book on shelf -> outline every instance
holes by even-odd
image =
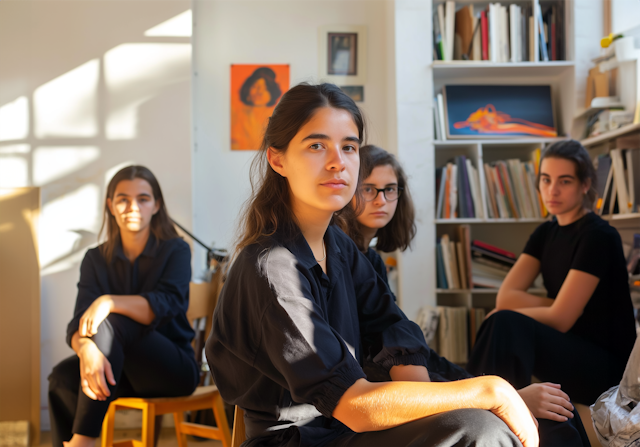
[[[476,341],[477,333],[484,320],[486,316],[486,312],[484,308],[470,308],[469,311],[469,350],[473,349]]]
[[[468,218],[484,218],[484,213],[481,195],[479,175],[471,160],[464,156],[458,156],[443,167],[436,170],[436,218],[441,219]]]
[[[488,210],[489,218],[525,218],[540,219],[546,217],[547,213],[536,187],[536,166],[534,161],[522,161],[518,159],[511,159],[492,162],[484,165]]]
[[[437,325],[437,329],[434,337],[430,339],[431,343],[430,346],[441,356],[454,363],[463,364],[468,361],[468,356],[476,341],[478,331],[483,322],[486,315],[486,310],[482,308],[473,308],[442,306],[438,306],[435,310]]]
[[[438,5],[434,12],[434,54],[437,60],[447,61],[458,60],[489,60],[496,63],[531,61],[565,60],[564,20],[565,14],[564,1],[546,2],[544,10],[538,4],[535,10],[529,4],[515,3],[490,3],[484,8],[479,8],[477,4],[465,4],[457,7],[454,1],[449,0]],[[535,41],[539,41],[538,48],[538,55],[535,54]]]
[[[597,181],[596,189],[597,195],[594,210],[600,215],[623,214],[640,213],[640,148],[634,149],[618,149],[610,149],[609,154],[603,154],[593,160],[596,169]]]
[[[469,349],[468,334],[468,309],[464,307],[454,307],[438,306],[439,319],[436,339],[433,348],[437,351],[439,355],[454,363],[467,363]]]

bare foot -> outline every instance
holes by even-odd
[[[67,442],[63,442],[64,447],[95,447],[95,442],[97,438],[92,438],[84,435],[74,434],[71,439],[71,440]]]

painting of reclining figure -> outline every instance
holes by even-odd
[[[506,86],[484,85],[468,86],[456,85],[443,87],[447,121],[447,138],[483,138],[520,137],[549,138],[558,137],[554,119],[550,86]]]

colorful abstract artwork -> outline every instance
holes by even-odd
[[[444,87],[445,113],[447,120],[447,138],[476,138],[525,137],[548,138],[557,137],[557,132],[554,120],[550,86],[503,86],[487,85],[469,86],[458,85]]]
[[[231,68],[231,150],[259,150],[268,120],[282,95],[289,89],[290,75],[289,65],[247,65],[233,64]]]

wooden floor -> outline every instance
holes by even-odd
[[[177,447],[178,445],[173,427],[162,428],[158,445],[158,447]],[[141,435],[141,430],[132,429],[130,430],[116,430],[115,435],[115,439],[140,439]],[[211,440],[198,441],[191,437],[188,437],[188,442],[190,446],[199,447],[222,447],[221,441]],[[40,447],[52,447],[50,436],[50,432],[41,432]],[[100,447],[100,440],[98,440],[95,445]]]

